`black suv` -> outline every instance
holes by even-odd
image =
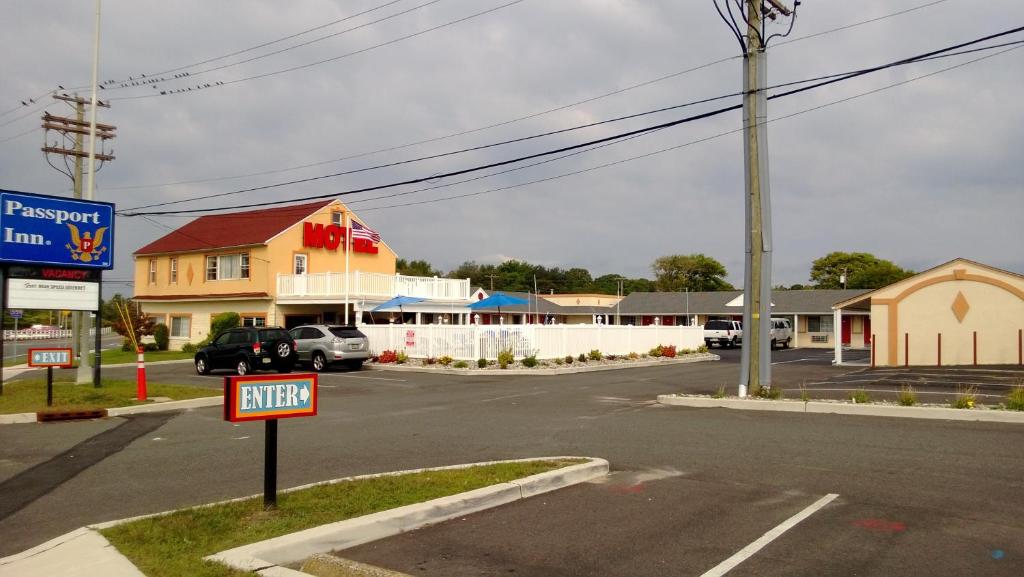
[[[238,327],[222,332],[208,345],[200,349],[194,357],[197,372],[204,375],[215,369],[232,369],[239,375],[244,375],[256,370],[275,370],[281,373],[290,373],[296,363],[296,345],[294,340],[285,329],[278,327]]]

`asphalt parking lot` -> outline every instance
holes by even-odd
[[[614,473],[603,483],[582,485],[345,552],[346,556],[420,575],[716,575],[708,572],[831,493],[838,495],[731,569],[728,575],[1019,575],[1024,573],[1024,507],[1016,497],[1024,488],[1024,459],[1018,450],[1022,433],[1017,425],[669,407],[655,403],[656,395],[682,391],[713,392],[719,385],[735,386],[739,365],[729,360],[555,376],[445,375],[389,371],[332,372],[322,377],[319,416],[282,422],[279,479],[282,487],[358,474],[501,459],[563,455],[597,456],[609,459]],[[0,494],[15,504],[0,512],[0,555],[15,553],[82,525],[251,494],[261,491],[263,427],[258,423],[225,423],[217,406],[138,423],[131,419],[4,426],[0,431]],[[773,372],[782,387],[810,380],[849,378],[865,367],[834,367],[810,351],[777,351]],[[150,380],[198,382],[218,390],[224,376],[198,377],[188,363],[151,366]],[[133,367],[107,370],[112,377],[134,375]],[[70,467],[68,461],[89,458],[88,466]]]

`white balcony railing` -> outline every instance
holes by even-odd
[[[344,298],[348,282],[348,293],[350,298],[391,298],[398,295],[440,300],[469,300],[471,291],[469,279],[452,279],[436,277],[421,277],[372,273],[362,273],[358,271],[346,274],[338,272],[314,273],[299,275],[279,274],[277,278],[277,295],[278,299],[299,298]]]

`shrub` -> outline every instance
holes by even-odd
[[[131,339],[124,339],[122,343],[121,350],[124,352],[134,352],[135,348],[132,344]]]
[[[780,387],[764,386],[760,386],[754,390],[753,395],[759,398],[775,400],[782,398],[782,390]]]
[[[169,329],[166,325],[161,323],[156,325],[154,328],[154,337],[158,350],[164,351],[168,350],[169,344]]]
[[[433,365],[438,363],[438,359],[434,357],[427,357],[424,361],[426,365]]]
[[[440,364],[444,366],[448,366],[452,364],[453,360],[450,356],[444,355],[437,359],[437,360]]]
[[[867,403],[871,401],[870,396],[865,389],[861,388],[853,391],[852,390],[849,396],[850,400],[854,403]]]
[[[408,355],[403,351],[398,351],[395,361],[396,364],[405,364],[408,360]]]
[[[198,349],[197,345],[191,343],[187,343],[182,346],[181,351],[187,353],[195,353]]]
[[[587,359],[586,355],[585,355],[582,353],[580,353],[576,360],[582,363],[585,363]]]
[[[453,368],[460,369],[468,368],[469,364],[467,362],[463,360],[458,360],[460,361],[455,361],[453,365],[452,364]]]
[[[376,362],[384,364],[393,363],[397,361],[398,356],[396,352],[391,350],[385,350],[380,353],[376,358]]]
[[[531,355],[522,359],[523,366],[530,368],[537,366],[538,362],[535,355]]]
[[[697,352],[700,353],[707,353],[708,349],[707,345],[702,345],[698,347]]]
[[[570,365],[574,362],[574,357],[570,355],[567,355],[564,360],[565,364]]]
[[[600,350],[594,349],[589,352],[588,356],[589,360],[599,361],[602,360],[603,356]]]
[[[512,364],[514,361],[514,355],[512,349],[506,349],[498,352],[498,364],[501,369],[507,369],[508,365]]]
[[[714,397],[712,398],[720,399],[725,397],[726,395],[726,386],[722,384],[716,391],[712,396]]]
[[[1006,400],[1006,409],[1017,411],[1024,411],[1024,382],[1013,386],[1007,395]]]
[[[649,351],[649,356],[657,358],[661,357],[663,354],[663,348],[660,344],[657,347],[653,348]]]
[[[554,363],[557,365],[561,365],[564,364],[565,360],[562,358],[559,357],[554,359]]]
[[[160,350],[156,342],[153,343],[147,343],[143,345],[143,350],[146,352],[155,352]]]
[[[680,351],[680,354],[685,355],[689,355],[693,353],[694,352],[693,350],[688,348],[685,348]]]
[[[618,359],[619,358],[617,355],[613,354],[609,354],[605,356],[605,360],[606,359],[610,361],[614,361]]]
[[[206,338],[199,345],[204,346],[210,343],[218,335],[222,332],[231,328],[241,326],[241,318],[236,312],[228,312],[218,314],[212,319],[211,324],[210,331]]]
[[[958,385],[957,390],[957,397],[952,401],[951,405],[953,408],[964,409],[970,409],[974,408],[976,400],[977,390],[977,386],[968,386]]]
[[[917,393],[911,385],[906,384],[901,387],[897,399],[900,406],[914,406],[917,402]]]
[[[668,358],[675,358],[677,355],[677,351],[675,345],[669,345],[662,348],[662,356]]]
[[[635,360],[640,358],[639,354],[635,352],[631,352],[628,354],[628,358],[632,360]]]
[[[478,368],[485,368],[488,366],[488,362],[486,358],[482,358],[478,359],[477,364]]]

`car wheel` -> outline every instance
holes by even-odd
[[[323,353],[319,352],[313,352],[311,364],[314,371],[319,372],[324,371],[327,365],[326,359]]]
[[[782,346],[784,349],[788,349],[790,346],[790,340],[788,339],[783,342]]]
[[[770,344],[770,348],[771,350],[775,350],[777,347],[777,341],[774,339],[772,339]]]
[[[292,344],[285,340],[277,340],[272,347],[275,358],[282,359],[288,359],[292,352]]]
[[[351,370],[356,371],[360,370],[364,362],[364,359],[352,359],[354,360],[349,360],[345,362],[346,366]]]
[[[236,365],[236,372],[239,376],[243,376],[250,373],[251,369],[250,365],[247,359],[243,358],[239,358]]]
[[[195,358],[195,364],[196,372],[201,375],[208,375],[211,370],[207,360],[205,356],[200,356]]]

